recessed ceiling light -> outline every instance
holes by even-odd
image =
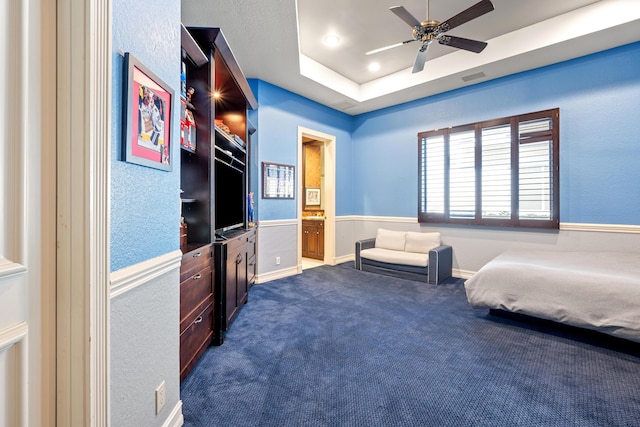
[[[368,70],[371,72],[375,72],[380,70],[381,66],[378,62],[373,62],[368,65]]]
[[[324,37],[323,41],[326,46],[331,47],[335,47],[339,45],[341,41],[340,37],[338,35],[334,34],[329,34]]]

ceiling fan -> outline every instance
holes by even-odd
[[[413,68],[412,73],[416,73],[422,71],[427,57],[427,49],[432,42],[437,40],[441,44],[477,53],[480,53],[488,44],[484,42],[443,34],[450,30],[487,13],[495,9],[490,0],[483,0],[443,22],[434,21],[429,19],[429,4],[427,0],[427,20],[420,22],[402,6],[394,6],[388,9],[414,29],[411,35],[415,38],[366,52],[365,54],[369,55],[409,43],[416,41],[421,41],[422,45],[417,54]]]

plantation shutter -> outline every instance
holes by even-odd
[[[482,129],[481,137],[482,169],[482,191],[481,195],[482,205],[482,218],[511,218],[512,205],[511,198],[511,126],[507,124]]]
[[[496,226],[559,228],[559,109],[543,111],[427,132],[418,133],[419,147],[419,180],[418,221],[423,222]]]
[[[553,170],[552,163],[553,158],[552,135],[552,120],[547,118],[519,123],[519,218],[530,220],[551,220]]]
[[[421,180],[420,195],[422,213],[431,214],[438,216],[444,215],[445,211],[445,140],[443,134],[431,136],[422,138],[421,149],[421,156],[422,176],[426,178]]]
[[[475,217],[475,203],[476,199],[475,194],[475,130],[469,130],[467,131],[451,133],[449,137],[449,150],[450,154],[449,177],[449,205],[450,209],[449,216],[452,218],[465,218],[469,219]]]

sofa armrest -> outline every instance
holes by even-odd
[[[362,265],[361,258],[360,254],[361,250],[373,248],[375,247],[375,238],[369,238],[371,239],[360,240],[355,243],[355,268],[362,271]]]
[[[441,283],[452,275],[452,247],[447,245],[442,245],[429,251],[428,272],[428,276],[427,280],[429,284],[433,284],[437,285]]]

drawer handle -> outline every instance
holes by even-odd
[[[196,258],[201,256],[201,254],[202,253],[198,252],[192,255],[194,256],[192,257]]]
[[[194,324],[196,324],[201,323],[203,319],[202,316],[199,316],[198,318],[194,320]]]
[[[241,254],[238,254],[236,258],[236,264],[240,264],[241,263],[243,259]]]
[[[203,277],[202,276],[199,272],[198,274],[196,274],[193,276],[192,277],[193,280],[197,280]]]

